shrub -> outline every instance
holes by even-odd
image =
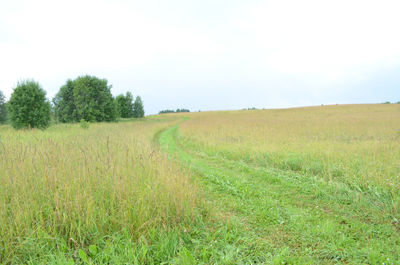
[[[12,94],[9,102],[9,106],[10,118],[12,126],[17,129],[22,128],[45,128],[49,126],[50,118],[50,104],[46,97],[46,92],[40,87],[39,83],[32,80],[25,80],[18,83]]]
[[[89,122],[88,122],[83,119],[81,119],[80,122],[80,127],[84,129],[88,129],[89,127]]]

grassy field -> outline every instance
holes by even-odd
[[[137,121],[91,124],[88,129],[82,129],[79,124],[51,126],[47,131],[16,131],[7,126],[0,126],[0,263],[11,264],[127,264],[400,264],[400,105],[385,105],[345,105],[273,110],[210,112],[158,115]]]
[[[155,133],[175,121],[166,119],[162,122],[156,120],[147,121],[101,124],[91,124],[88,130],[80,128],[79,124],[71,125],[56,125],[45,131],[16,131],[7,126],[0,127],[1,144],[0,151],[0,262],[17,264],[28,263],[59,263],[88,261],[113,264],[136,261],[137,263],[150,262],[158,263],[168,259],[168,245],[170,240],[175,240],[180,230],[192,223],[198,202],[197,189],[187,176],[188,174],[166,159],[153,145],[152,140]]]

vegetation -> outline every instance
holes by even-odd
[[[173,110],[167,110],[169,109],[160,111],[159,110],[159,114],[174,113],[176,112]]]
[[[143,103],[140,96],[137,96],[133,105],[133,117],[136,118],[143,118],[144,116],[144,110]]]
[[[0,124],[5,123],[7,119],[7,112],[5,98],[2,92],[0,90]]]
[[[177,109],[176,111],[177,113],[182,112],[190,112],[190,110],[188,109],[181,108],[183,109]]]
[[[56,95],[53,100],[54,110],[55,110],[55,114],[59,122],[75,122],[79,120],[79,118],[74,98],[74,88],[73,81],[69,79],[66,84],[61,87],[59,92]]]
[[[40,87],[39,83],[32,80],[25,80],[18,83],[11,96],[8,107],[12,126],[17,129],[22,128],[45,128],[49,126],[50,118],[50,104],[46,98],[46,92]]]
[[[282,264],[330,264],[334,263],[355,264],[398,264],[400,260],[400,232],[399,227],[400,185],[398,180],[400,176],[400,146],[398,130],[400,126],[400,110],[398,105],[350,105],[244,112],[240,111],[228,112],[194,113],[178,127],[167,130],[160,138],[165,149],[198,174],[199,181],[222,214],[240,222],[236,229],[243,232],[242,238],[252,238],[264,252],[255,249],[247,254],[237,254],[233,263],[256,263],[255,259],[249,261],[249,257],[257,257],[258,262]],[[246,248],[245,243],[233,249]]]
[[[90,122],[113,121],[117,118],[115,117],[130,118],[134,117],[139,118],[144,117],[144,109],[142,101],[140,97],[136,97],[135,103],[133,103],[133,95],[128,91],[125,96],[121,94],[117,96],[114,100],[111,94],[111,88],[106,79],[102,79],[92,76],[86,75],[73,80],[67,80],[66,84],[62,86],[53,100],[56,118],[61,122],[78,122],[83,119]]]
[[[73,81],[69,80],[67,82],[60,90],[53,101],[56,109],[55,113],[61,122],[79,121],[82,119],[93,122],[110,121],[115,120],[117,114],[115,105],[114,104],[114,100],[111,93],[111,85],[108,85],[107,79],[102,79],[92,76],[87,75],[85,76],[81,76]]]
[[[115,123],[96,123],[58,124],[46,130],[14,131],[8,126],[0,126],[0,263],[13,264],[296,264],[398,264],[400,260],[400,222],[399,151],[400,105],[365,105],[328,106],[291,109],[189,113],[154,116],[133,122]]]
[[[190,137],[200,143],[205,143],[213,150],[226,153],[230,156],[243,156],[243,154],[251,154],[249,159],[264,161],[265,165],[320,175],[329,180],[356,181],[361,188],[368,184],[374,183],[395,189],[400,187],[393,177],[399,174],[398,164],[400,159],[398,135],[396,133],[400,127],[399,121],[400,114],[398,105],[340,105],[282,110],[259,110],[251,112],[226,112],[213,115],[206,113],[198,113],[195,119],[186,122],[181,126],[183,135]]]
[[[116,97],[115,102],[116,100],[117,112],[118,116],[122,118],[130,118],[134,117],[133,104],[133,97],[131,93],[129,92],[127,92],[125,96],[121,94]]]
[[[190,110],[188,109],[183,109],[185,108],[179,109],[179,107],[176,111],[172,110],[163,110],[159,112],[159,114],[174,113],[186,112],[190,112]]]
[[[1,143],[0,149],[0,264],[7,264],[86,264],[89,260],[92,264],[151,263],[159,263],[176,257],[179,246],[179,235],[192,224],[198,214],[196,209],[200,202],[196,186],[191,182],[184,170],[169,162],[152,143],[152,137],[158,131],[175,122],[174,120],[115,123],[92,123],[88,129],[82,130],[79,124],[60,124],[52,126],[48,130],[16,131],[7,126],[0,126]]]

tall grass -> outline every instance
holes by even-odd
[[[150,141],[155,133],[169,123],[153,121],[123,123],[91,124],[89,129],[81,129],[79,124],[54,126],[45,131],[36,130],[16,131],[7,126],[0,126],[0,263],[14,260],[26,261],[28,256],[39,252],[40,242],[47,240],[56,249],[67,246],[71,251],[87,247],[97,240],[116,233],[125,234],[136,240],[156,228],[183,227],[191,222],[198,199],[195,185],[190,182],[187,174],[166,159]]]
[[[332,180],[338,180],[356,183],[360,186],[374,184],[396,191],[400,188],[400,106],[392,104],[388,105],[376,104],[378,105],[348,105],[269,110],[240,111],[205,113],[192,113],[192,119],[181,125],[181,132],[186,139],[206,150],[241,159],[245,158],[270,165],[297,171],[305,171]]]

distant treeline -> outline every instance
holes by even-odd
[[[172,110],[163,110],[159,112],[159,114],[174,113],[186,112],[190,112],[190,110],[188,109],[181,108],[183,109],[177,109],[176,111]]]
[[[388,101],[381,103],[383,104],[400,104],[400,101],[399,101],[396,103],[394,102],[392,103]]]
[[[45,128],[49,126],[51,117],[57,122],[75,122],[82,121],[91,122],[114,121],[118,118],[139,118],[144,117],[144,111],[142,99],[138,95],[134,101],[133,96],[130,92],[119,95],[115,98],[111,95],[111,86],[106,79],[100,79],[94,76],[85,75],[79,77],[74,80],[68,79],[51,102],[46,97],[46,92],[42,88],[39,83],[32,80],[26,80],[20,81],[14,89],[9,101],[5,102],[4,95],[0,92],[0,123],[4,123],[9,119],[13,128]]]

